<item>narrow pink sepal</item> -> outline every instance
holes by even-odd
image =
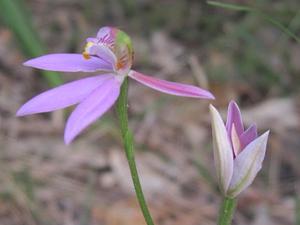
[[[243,149],[251,142],[255,139],[257,138],[257,126],[255,124],[251,125],[246,131],[244,131],[240,137],[241,149]]]
[[[168,81],[162,80],[149,76],[140,73],[133,70],[131,70],[128,75],[128,76],[137,81],[151,88],[162,92],[165,93],[173,95],[189,97],[198,98],[210,99],[214,99],[214,97],[210,92],[192,85],[182,84]]]
[[[235,126],[235,128],[238,136],[239,136],[244,132],[244,128],[243,124],[240,110],[236,102],[232,101],[229,104],[228,109],[226,127],[227,131],[230,136],[232,131],[231,131],[233,123]]]
[[[88,126],[95,121],[101,117],[114,103],[117,99],[119,95],[120,89],[120,83],[115,77],[111,77],[113,78],[108,79],[104,82],[98,87],[84,100],[80,103],[72,113],[69,118],[66,125],[64,139],[66,144],[71,143],[74,138]]]
[[[96,88],[102,83],[106,80],[114,76],[110,74],[104,74],[106,75],[101,75],[82,79],[65,84],[49,90],[38,95],[33,98],[27,102],[17,111],[16,116],[22,116],[39,113],[48,112],[67,107],[78,103],[86,97]]]

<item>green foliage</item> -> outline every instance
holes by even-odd
[[[29,13],[26,10],[26,5],[20,0],[16,1],[12,0],[0,0],[0,16],[2,16],[3,20],[15,35],[15,37],[21,48],[26,56],[31,57],[36,57],[41,55],[45,53],[44,47],[41,42],[36,31],[34,30]],[[58,73],[54,72],[46,71],[40,71],[51,86],[55,86],[62,83],[62,81]]]
[[[32,179],[31,175],[27,169],[24,170],[19,172],[14,173],[13,175],[15,183],[17,183],[19,187],[21,187],[23,192],[25,193],[29,200],[34,201],[35,197],[34,196],[34,182]]]
[[[271,23],[275,26],[277,27],[281,30],[287,35],[294,39],[298,42],[300,43],[300,38],[295,34],[287,28],[280,22],[274,18],[266,14],[259,10],[259,9],[247,6],[242,5],[225,3],[221,2],[213,1],[208,1],[207,3],[210,5],[220,7],[227,9],[241,11],[249,12],[254,13]]]

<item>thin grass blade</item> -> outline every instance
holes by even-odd
[[[8,27],[12,31],[24,54],[28,57],[36,57],[45,54],[45,49],[43,45],[38,36],[37,32],[34,30],[30,16],[26,9],[26,6],[23,1],[19,0],[18,1],[8,0],[0,0],[0,15],[5,23]],[[61,79],[59,74],[55,72],[45,71],[41,71],[42,74],[48,82],[50,86],[56,86],[62,83],[62,79]]]

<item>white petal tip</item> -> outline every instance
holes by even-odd
[[[19,117],[25,116],[30,114],[30,113],[23,109],[25,108],[21,107],[16,113],[16,116]]]
[[[64,142],[67,146],[71,144],[75,137],[76,136],[70,136],[65,134],[64,138]]]
[[[28,61],[27,61],[23,63],[23,66],[29,66],[29,65]]]
[[[237,103],[233,100],[231,100],[229,104],[229,105],[233,105],[238,108],[238,107]]]
[[[23,113],[21,111],[17,111],[16,114],[17,117],[19,117],[23,116]]]
[[[202,99],[215,100],[215,96],[210,92],[206,90],[199,88],[199,89],[197,92],[196,91],[194,96],[185,96],[188,97],[192,97]]]
[[[40,113],[35,111],[26,103],[22,106],[21,106],[16,113],[16,116],[19,117],[30,115],[38,113]]]
[[[31,60],[28,60],[24,62],[23,61],[23,66],[30,67],[34,67],[33,60],[34,59],[29,59]]]
[[[271,130],[267,130],[266,132],[261,135],[261,139],[262,138],[264,142],[267,142],[269,137],[270,131]],[[266,143],[265,145],[267,145]]]
[[[262,135],[268,137],[270,133],[270,130],[268,130]]]
[[[217,113],[218,113],[217,109],[211,104],[209,104],[210,114],[213,115]]]
[[[268,130],[260,136],[258,137],[261,141],[262,142],[267,142],[270,132],[270,130]]]
[[[208,92],[207,91],[206,98],[208,99],[215,100],[215,97],[212,93]],[[203,98],[203,97],[202,96],[202,98]]]

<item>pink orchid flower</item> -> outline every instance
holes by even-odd
[[[68,119],[65,129],[64,141],[68,144],[83,130],[92,123],[98,119],[114,104],[118,97],[120,92],[120,87],[127,76],[149,87],[162,92],[174,95],[196,98],[214,99],[214,97],[210,92],[191,85],[183,84],[161,80],[138,72],[131,69],[133,61],[133,50],[130,38],[127,34],[117,28],[109,27],[104,27],[100,29],[95,38],[88,38],[83,54],[50,54],[32,59],[24,63],[25,66],[54,71],[69,72],[98,72],[101,74],[65,84],[45,92],[33,98],[23,105],[17,112],[17,116],[48,112],[78,104]]]
[[[257,138],[257,129],[256,125],[252,125],[246,130],[244,130],[240,111],[236,103],[232,101],[229,105],[226,126],[217,110],[210,104],[210,112],[212,120],[212,127],[215,165],[219,184],[221,190],[225,196],[235,197],[249,186],[253,181],[262,166],[262,163],[265,156],[269,130]]]

